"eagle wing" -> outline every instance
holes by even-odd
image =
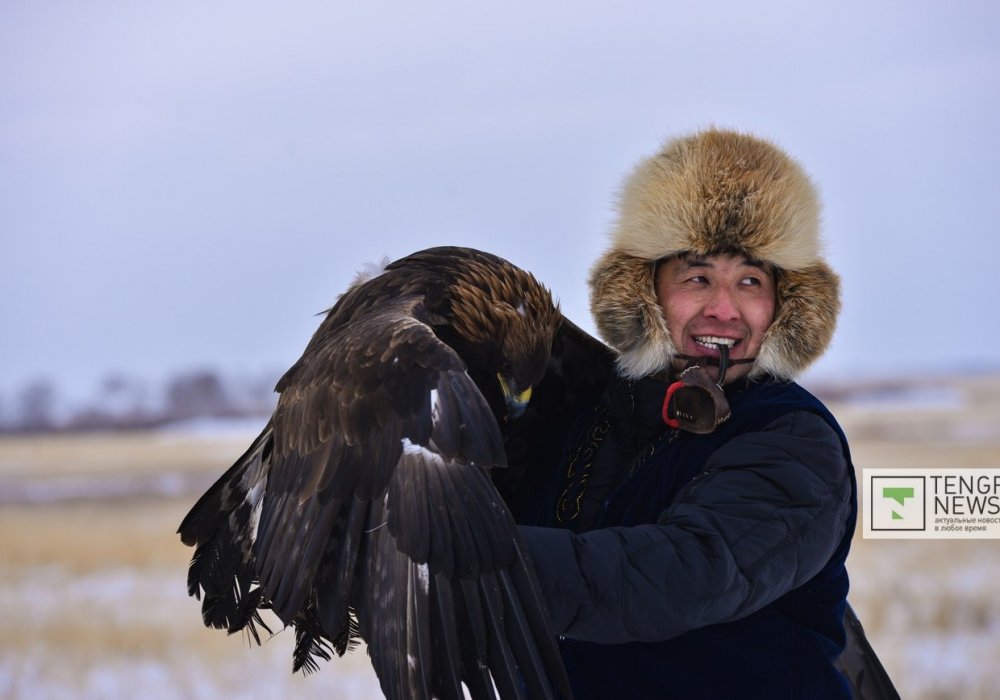
[[[205,624],[235,630],[247,627],[256,639],[257,607],[271,607],[284,624],[296,626],[295,667],[313,667],[313,657],[329,658],[330,645],[341,654],[358,632],[366,641],[384,693],[391,698],[463,697],[463,681],[474,698],[553,697],[549,678],[568,696],[568,685],[531,568],[511,517],[487,472],[506,463],[501,433],[490,408],[454,351],[434,334],[421,294],[390,295],[383,303],[353,303],[351,290],[332,311],[301,358],[279,383],[280,399],[272,421],[242,459],[207,492],[180,526],[183,542],[198,545],[189,574],[189,592],[203,595]]]

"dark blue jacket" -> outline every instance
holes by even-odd
[[[797,384],[784,382],[744,383],[726,389],[733,416],[710,436],[666,430],[654,406],[664,387],[653,380],[617,384],[600,405],[588,408],[556,462],[547,484],[535,484],[534,497],[515,506],[521,522],[547,527],[523,529],[578,698],[850,698],[847,685],[831,663],[844,647],[843,615],[848,586],[845,563],[856,519],[856,487],[845,436],[826,408]]]

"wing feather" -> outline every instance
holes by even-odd
[[[434,683],[440,697],[446,700],[462,700],[464,696],[461,685],[461,679],[468,674],[463,673],[463,650],[457,622],[456,607],[452,579],[438,572],[434,577],[435,582],[431,599],[431,619],[433,638],[437,645],[434,651],[437,664],[434,670],[435,676]]]
[[[408,575],[408,588],[406,600],[407,614],[406,640],[407,656],[408,687],[417,691],[413,696],[430,698],[432,694],[432,680],[430,676],[433,666],[434,652],[431,640],[430,611],[430,598],[429,594],[430,578],[429,567],[425,564],[421,564],[411,561],[407,563]]]
[[[345,648],[350,642],[349,628],[353,625],[350,615],[350,595],[354,579],[353,574],[368,516],[368,504],[354,500],[341,510],[331,536],[316,579],[316,608],[321,627],[327,636]]]
[[[507,629],[506,617],[508,613],[503,604],[502,595],[496,574],[490,572],[479,577],[479,586],[483,610],[486,617],[486,629],[488,636],[489,661],[492,680],[503,700],[517,699],[522,700],[526,699],[526,690],[512,651],[508,644],[504,643],[503,634]]]
[[[474,699],[495,697],[490,676],[489,667],[485,661],[490,657],[490,647],[486,616],[483,608],[478,581],[466,578],[458,579],[461,595],[461,613],[465,638],[473,641],[471,651],[466,660],[467,681]]]

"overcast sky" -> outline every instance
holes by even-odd
[[[711,125],[747,130],[775,141],[801,161],[822,190],[827,253],[844,280],[845,306],[833,346],[813,375],[1000,366],[1000,231],[1000,8],[997,2],[677,2],[423,2],[5,2],[0,11],[0,396],[36,377],[52,377],[65,392],[86,395],[112,370],[157,381],[173,370],[207,365],[228,372],[279,371],[295,361],[325,310],[364,263],[434,245],[459,244],[491,250],[533,271],[560,298],[564,312],[589,330],[586,273],[604,244],[617,188],[626,172],[667,138]]]

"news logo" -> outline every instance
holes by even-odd
[[[926,531],[926,480],[925,476],[872,476],[870,484],[870,500],[871,531],[891,530],[896,531]]]
[[[863,537],[868,538],[922,539],[1000,539],[1000,469],[980,468],[944,468],[905,469],[864,468],[861,485],[863,497],[862,509]]]

